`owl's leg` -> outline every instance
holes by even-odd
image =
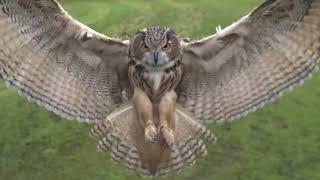
[[[144,92],[139,88],[135,88],[134,93],[132,100],[138,115],[139,119],[141,125],[144,129],[145,138],[146,142],[155,143],[156,141],[157,135],[157,131],[154,120],[153,119],[153,113],[152,104],[148,97],[146,93]]]
[[[172,147],[174,144],[174,139],[175,139],[173,130],[175,125],[175,110],[177,95],[175,91],[171,90],[163,96],[160,102],[159,107],[159,120],[158,131],[160,138],[162,142],[161,143],[162,145],[168,147]]]

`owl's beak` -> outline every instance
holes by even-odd
[[[165,52],[163,52],[160,50],[153,50],[151,51],[150,51],[144,54],[143,61],[146,65],[154,67],[159,67],[163,66],[169,61],[167,56]]]
[[[156,50],[154,53],[153,51],[153,55],[155,64],[157,64],[157,63],[159,59],[159,54]]]

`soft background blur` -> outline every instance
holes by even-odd
[[[277,179],[285,180],[320,179],[320,72],[312,80],[308,80],[303,87],[298,88],[292,93],[286,95],[274,103],[236,122],[232,123],[209,125],[210,129],[217,134],[219,139],[218,144],[209,146],[209,155],[198,162],[194,167],[184,169],[181,174],[168,177],[168,179],[203,179],[230,180],[241,179],[245,180],[254,179],[264,180]],[[131,180],[150,179],[128,171],[124,168],[111,162],[109,154],[100,153],[96,151],[95,141],[89,136],[89,129],[93,126],[74,122],[66,121],[51,113],[20,97],[14,92],[5,88],[4,83],[0,80],[0,179],[7,180],[111,180],[129,179]],[[126,38],[127,34],[133,34],[139,29],[149,26],[156,25],[167,26],[173,29],[183,37],[200,38],[214,33],[216,25],[220,24],[224,27],[247,13],[261,2],[261,0],[180,0],[173,1],[167,0],[132,0],[128,1],[100,0],[61,0],[63,7],[74,17],[98,31],[113,37]]]

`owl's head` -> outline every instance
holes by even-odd
[[[174,65],[178,60],[179,62],[181,52],[180,47],[180,41],[178,37],[175,32],[167,28],[161,27],[150,27],[140,31],[131,39],[130,44],[131,47],[130,52],[132,60],[148,68],[161,69],[165,69],[170,67]]]

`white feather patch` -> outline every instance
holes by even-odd
[[[153,83],[153,88],[154,90],[158,90],[158,89],[160,86],[163,76],[164,73],[161,71],[159,72],[153,72],[149,74],[149,77],[150,79]]]
[[[216,28],[216,32],[217,34],[221,32],[223,30],[221,26],[222,25],[218,25]]]

